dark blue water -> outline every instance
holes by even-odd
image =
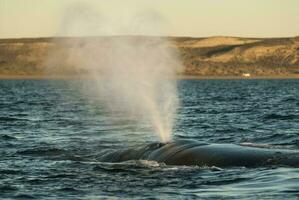
[[[270,167],[252,168],[227,168],[223,169],[191,166],[170,166],[150,161],[132,161],[121,163],[102,163],[98,160],[105,152],[156,140],[154,134],[146,130],[147,124],[137,126],[135,121],[119,113],[108,113],[99,100],[91,95],[88,97],[77,90],[83,82],[77,81],[57,81],[1,80],[0,88],[0,199],[102,199],[116,197],[123,199],[281,199],[299,199],[299,168]],[[181,102],[175,130],[175,138],[185,138],[214,143],[248,143],[254,145],[264,145],[272,148],[299,149],[299,80],[185,80],[178,83]]]

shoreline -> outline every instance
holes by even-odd
[[[265,79],[299,79],[299,74],[291,74],[289,75],[279,75],[259,76],[252,76],[248,77],[240,76],[204,76],[184,75],[178,75],[176,78],[179,80],[244,80]],[[72,75],[0,75],[0,80],[77,80],[88,79],[91,77],[86,76]]]
[[[290,75],[278,75],[260,76],[252,76],[248,77],[240,76],[195,76],[191,75],[185,76],[187,75],[179,76],[178,75],[178,79],[185,80],[247,80],[264,79],[299,79],[299,74],[294,74]]]

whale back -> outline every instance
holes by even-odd
[[[168,165],[186,165],[209,166],[226,167],[237,166],[252,167],[276,165],[299,167],[299,151],[293,150],[285,150],[264,148],[230,144],[211,144],[203,143],[192,140],[179,140],[166,143],[154,143],[124,150],[112,152],[104,155],[101,161],[110,162],[120,162],[130,160],[151,160],[167,164]]]

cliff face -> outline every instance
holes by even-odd
[[[28,40],[22,39],[12,39],[10,40],[0,40],[0,75],[23,75],[40,74],[43,70],[41,64],[45,58],[50,47],[54,45],[48,40],[38,40],[32,39]]]
[[[260,39],[221,37],[213,37],[215,38],[199,39],[187,39],[184,41],[178,41],[177,44],[181,51],[183,56],[186,69],[186,74],[209,75],[219,75],[223,76],[228,75],[240,75],[244,73],[249,73],[256,76],[261,75],[265,76],[270,75],[276,75],[299,74],[299,38]]]
[[[201,38],[194,38],[172,37],[168,39],[167,46],[178,49],[185,67],[184,74],[197,76],[238,76],[247,73],[256,76],[293,75],[299,74],[299,37],[289,38],[267,38],[269,39],[253,38],[219,37]],[[92,38],[54,38],[18,39],[4,39],[0,40],[0,75],[40,75],[45,73],[65,75],[83,74],[84,70],[74,66],[73,58],[77,58],[81,55],[76,55],[76,48],[85,48],[86,45],[95,46],[101,46],[104,50],[109,48],[109,42],[115,42],[115,38],[119,39],[122,37],[96,37]],[[138,40],[148,39],[155,40],[155,38],[147,37],[134,37]],[[81,56],[82,63],[85,58]],[[51,57],[55,57],[55,59],[48,59]]]

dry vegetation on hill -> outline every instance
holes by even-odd
[[[201,76],[240,76],[245,73],[251,74],[253,76],[299,76],[299,37],[289,38],[269,38],[265,39],[259,38],[216,37],[204,38],[170,37],[169,39],[171,47],[178,49],[181,55],[183,63],[185,67],[184,75]],[[109,48],[109,43],[116,37],[93,37],[89,38],[54,38],[18,39],[0,39],[0,75],[7,76],[23,75],[24,76],[50,74],[57,75],[69,75],[84,74],[84,70],[73,66],[79,64],[72,61],[79,56],[75,54],[74,48],[83,48],[87,45],[98,45],[104,48]],[[145,39],[155,41],[155,37],[135,37],[141,40]],[[49,56],[54,56],[56,59],[49,59]]]
[[[217,76],[237,76],[246,73],[256,76],[266,76],[289,75],[299,74],[299,37],[293,38],[263,39],[253,38],[243,38],[221,37],[212,37],[214,38],[200,39],[196,39],[186,38],[186,40],[177,40],[176,44],[180,49],[182,53],[185,66],[187,66],[185,73],[190,75]]]

